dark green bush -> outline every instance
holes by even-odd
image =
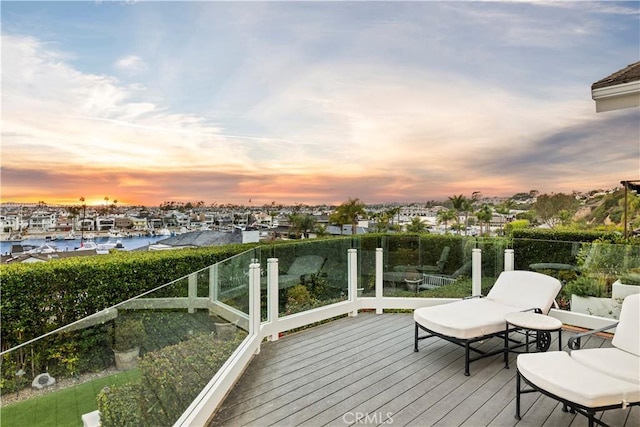
[[[562,293],[570,299],[571,294],[582,297],[610,297],[610,292],[607,292],[607,285],[605,281],[602,277],[581,276],[566,284],[566,285],[563,289]]]
[[[103,390],[98,396],[98,408],[101,413],[101,422],[103,427],[137,426],[164,426],[173,425],[204,387],[227,360],[243,337],[239,336],[233,341],[220,341],[207,334],[197,334],[182,342],[144,355],[139,362],[140,380],[125,386]]]
[[[140,407],[142,415],[142,425],[159,426],[172,425],[181,415],[229,357],[238,345],[239,341],[219,341],[208,335],[200,334],[193,337],[183,342],[146,355],[140,360],[139,365],[143,393],[140,398]]]
[[[32,264],[10,264],[0,266],[0,281],[2,285],[2,298],[0,302],[1,329],[0,336],[4,348],[10,348],[22,342],[39,336],[126,300],[246,250],[256,245],[228,245],[220,247],[171,251],[114,253],[107,256],[72,258]],[[177,290],[173,288],[160,290],[153,296],[160,297],[187,296],[186,285]]]
[[[142,425],[140,405],[140,399],[143,393],[139,382],[135,382],[116,387],[108,388],[107,386],[100,391],[97,397],[98,409],[100,412],[100,422],[102,427],[137,427]]]
[[[597,240],[612,243],[617,242],[619,238],[615,233],[605,232],[538,229],[515,229],[512,234],[515,263],[515,269],[529,270],[529,265],[536,263],[553,263],[573,265],[577,265],[577,257],[580,247],[580,243],[589,243]]]

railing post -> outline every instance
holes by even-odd
[[[279,303],[278,280],[279,280],[278,273],[278,258],[267,258],[267,293],[268,315],[269,322],[274,326],[277,324],[279,316]],[[279,339],[279,334],[276,330],[270,337],[270,340],[274,341]]]
[[[261,295],[260,287],[261,289],[260,276],[260,264],[255,262],[250,264],[249,273],[249,289],[250,311],[249,334],[252,335],[260,335],[261,311]],[[255,352],[258,354],[260,350],[259,344]]]
[[[211,301],[218,301],[219,290],[218,273],[218,265],[217,263],[210,267],[209,272],[209,296]]]
[[[482,294],[481,286],[481,273],[482,251],[478,248],[473,248],[472,251],[472,296],[477,296]]]
[[[514,269],[514,250],[512,249],[505,249],[504,260],[504,270],[507,271],[513,271]]]
[[[384,255],[383,248],[376,248],[375,257],[375,287],[376,309],[376,314],[383,314],[382,302],[383,298],[383,253]]]
[[[350,302],[355,302],[357,298],[357,250],[352,248],[348,250],[348,297]],[[357,316],[357,309],[349,313],[350,316]]]
[[[188,277],[188,313],[191,314],[195,313],[195,303],[197,296],[197,274],[190,274]]]

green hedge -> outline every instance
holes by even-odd
[[[56,260],[45,263],[29,264],[9,264],[0,266],[0,281],[2,285],[2,298],[0,302],[0,312],[2,327],[0,338],[5,349],[39,336],[162,285],[249,249],[256,245],[230,245],[226,246],[201,249],[187,249],[176,251],[135,252],[115,253],[110,255]],[[155,296],[175,296],[176,289],[159,291]],[[186,287],[183,292],[186,297]]]
[[[147,354],[139,360],[140,382],[102,391],[98,396],[98,407],[101,413],[101,425],[105,427],[136,426],[166,426],[173,425],[209,381],[226,361],[236,348],[243,336],[238,336],[234,341],[219,341],[208,335],[196,335],[185,341]]]
[[[612,232],[583,231],[577,230],[531,229],[515,229],[512,234],[516,269],[529,269],[529,265],[534,263],[549,262],[576,265],[579,247],[578,243],[589,243],[597,240],[602,242],[617,243],[620,239],[620,235]]]

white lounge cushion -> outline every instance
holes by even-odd
[[[619,319],[619,323],[616,329],[614,337],[612,340],[612,345],[618,348],[634,355],[640,357],[640,294],[628,295],[624,300]]]
[[[630,403],[640,401],[640,386],[607,375],[583,365],[569,356],[566,352],[555,351],[553,352],[522,354],[518,355],[517,362],[518,370],[523,376],[537,387],[568,401],[591,408],[620,404],[624,402]]]
[[[430,330],[440,334],[461,339],[467,339],[479,337],[505,330],[505,314],[515,311],[521,311],[521,308],[500,304],[485,298],[474,298],[436,306],[417,308],[414,312],[414,321]]]
[[[486,298],[495,302],[510,306],[519,307],[522,309],[539,308],[546,314],[551,307],[557,294],[561,288],[561,282],[557,279],[537,272],[518,270],[506,271],[501,273]]]
[[[579,363],[608,375],[640,386],[640,357],[616,348],[592,348],[594,349],[572,350],[571,357]]]

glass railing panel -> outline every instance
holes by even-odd
[[[272,248],[273,257],[278,258],[279,280],[279,315],[284,316],[346,300],[348,296],[347,265],[348,251],[352,243],[351,239],[339,238],[285,245],[277,245]]]
[[[510,240],[503,238],[494,238],[478,237],[473,243],[475,247],[481,250],[482,259],[481,266],[481,281],[482,295],[487,295],[500,274],[505,269],[504,262],[505,250],[511,246]]]
[[[252,262],[261,263],[260,250],[252,250],[234,256],[224,260],[210,267],[209,277],[213,287],[213,292],[214,300],[234,309],[248,316],[250,304],[249,301],[249,272]]]
[[[640,244],[619,244],[596,242],[580,242],[522,239],[514,239],[513,243],[516,268],[536,271],[558,278],[563,284],[563,288],[556,300],[560,308],[580,313],[616,319],[619,314],[622,300],[628,293],[640,292],[640,251]],[[629,288],[625,286],[625,281],[633,285]]]
[[[385,258],[383,278],[385,296],[420,297],[462,297],[470,295],[471,291],[470,283],[471,269],[471,250],[474,246],[474,238],[456,235],[396,235],[384,236],[381,240]]]
[[[100,409],[102,426],[135,425],[172,425],[179,417],[247,335],[242,322],[228,323],[226,328],[217,325],[221,319],[216,313],[216,305],[208,298],[198,298],[194,291],[209,272],[205,269],[165,285],[138,298],[134,298],[21,345],[15,342],[13,347],[0,353],[2,378],[0,385],[2,396],[1,425],[56,426],[82,425],[82,415]],[[3,349],[10,344],[4,341]]]
[[[594,242],[581,244],[577,257],[577,276],[572,280],[567,281],[562,293],[568,309],[577,312],[615,319],[618,318],[624,297],[632,293],[640,293],[640,245],[602,243]]]
[[[407,235],[400,234],[383,236],[381,240],[381,246],[383,249],[383,295],[391,297],[406,295],[407,287],[407,281],[418,280],[421,275],[416,269],[420,262],[421,251],[420,250],[420,238],[416,235]]]
[[[375,284],[376,254],[377,248],[381,248],[381,238],[378,236],[365,236],[354,239],[354,246],[358,253],[358,267],[357,265],[358,283],[357,290],[358,296],[375,297]]]

